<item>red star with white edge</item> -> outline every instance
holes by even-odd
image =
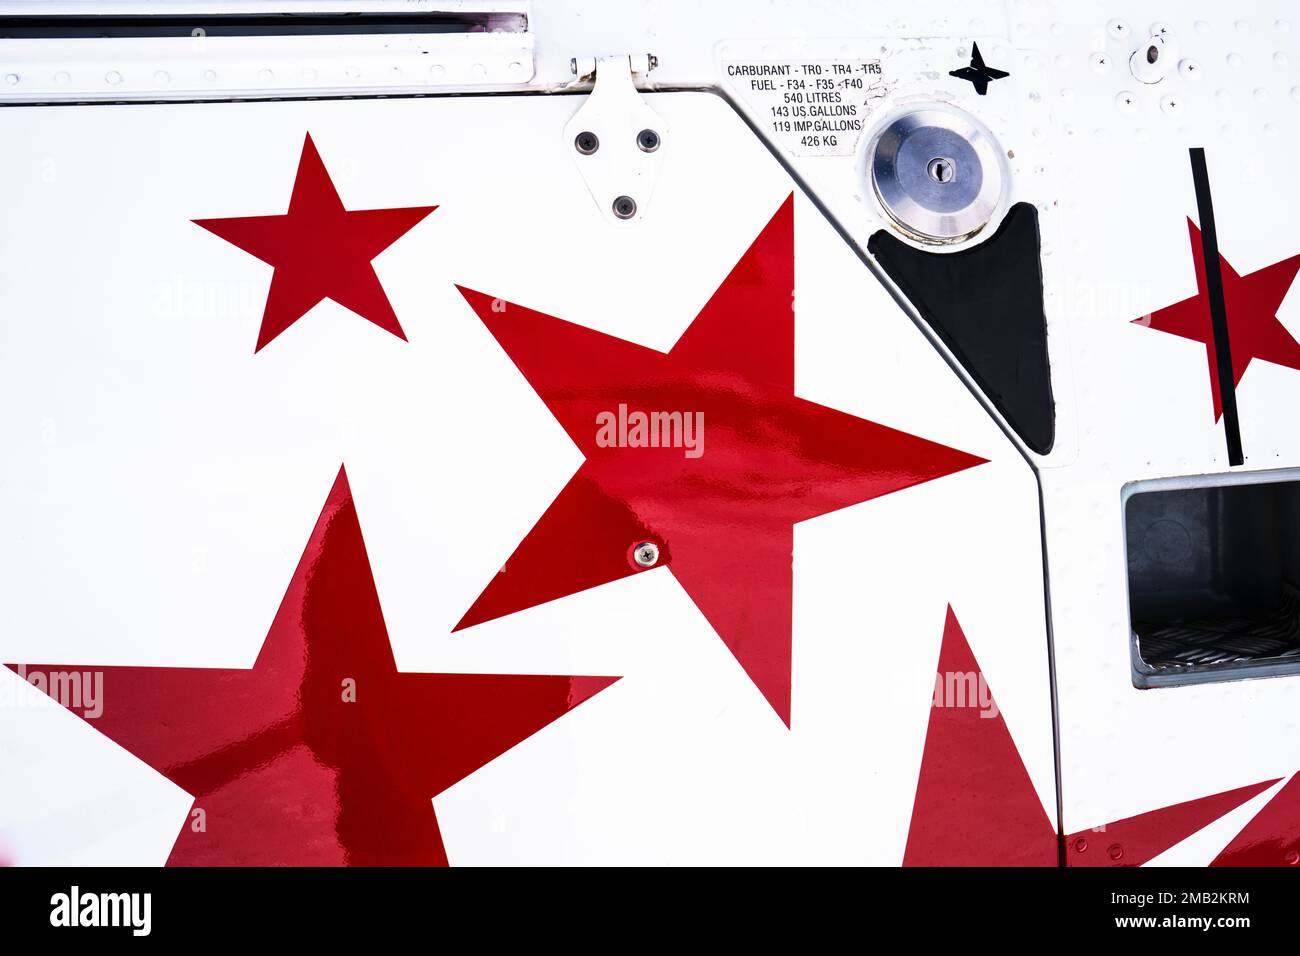
[[[1277,313],[1300,268],[1300,254],[1243,276],[1239,275],[1221,254],[1220,261],[1234,385],[1239,385],[1253,358],[1300,370],[1300,345],[1277,318]],[[1215,421],[1221,417],[1222,410],[1213,333],[1206,282],[1205,262],[1200,230],[1189,219],[1188,224],[1197,283],[1198,294],[1133,322],[1204,344],[1206,350]]]
[[[404,332],[370,262],[438,207],[428,206],[359,210],[345,209],[310,135],[306,135],[287,214],[194,220],[195,223],[275,268],[255,350],[259,351],[323,300],[329,298],[405,341]]]
[[[585,456],[585,461],[456,626],[465,628],[641,572],[633,548],[646,541],[659,549],[654,568],[667,566],[787,726],[791,723],[792,527],[798,522],[980,464],[980,458],[794,396],[794,217],[792,196],[782,205],[687,330],[666,354],[470,290],[461,292]]]
[[[52,674],[102,672],[102,715],[81,714],[89,723],[194,796],[195,802],[170,852],[169,865],[447,865],[432,798],[613,683],[617,678],[595,677],[438,674],[399,672],[395,665],[352,497],[341,470],[253,669],[8,665],[50,694]]]

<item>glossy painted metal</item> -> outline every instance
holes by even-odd
[[[945,619],[927,733],[903,862],[904,866],[1052,866],[1058,862],[1056,828],[1043,809],[1006,722],[951,606]]]
[[[667,355],[465,289],[466,298],[587,459],[457,625],[461,629],[628,576],[639,569],[626,558],[628,547],[648,539],[658,545],[660,557],[786,724],[791,724],[792,549],[795,523],[984,463],[983,459],[796,397],[794,393],[794,196],[783,204]]]
[[[1276,784],[1280,780],[1269,780],[1228,791],[1145,812],[1129,818],[1065,836],[1066,865],[1077,867],[1141,866],[1198,831],[1218,820]]]
[[[267,637],[252,669],[131,667],[88,668],[84,665],[19,666],[23,679],[48,691],[57,687],[50,675],[93,671],[102,674],[102,711],[87,721],[193,796],[195,803],[169,854],[168,865],[446,865],[447,857],[430,799],[618,680],[606,677],[427,674],[397,671],[349,486],[341,470]]]
[[[1229,333],[1233,383],[1238,386],[1255,358],[1300,371],[1300,343],[1276,317],[1300,268],[1300,254],[1266,265],[1243,276],[1238,273],[1221,252],[1220,263]],[[1215,421],[1222,416],[1222,403],[1216,368],[1216,354],[1207,293],[1204,254],[1200,230],[1189,217],[1187,223],[1195,272],[1197,294],[1132,321],[1204,345],[1209,367],[1209,378]]]
[[[336,302],[404,340],[405,336],[370,262],[438,207],[434,206],[387,209],[346,210],[309,133],[305,139],[287,214],[195,220],[196,224],[275,267],[256,346],[258,351],[326,298]]]
[[[1294,775],[1259,811],[1211,863],[1215,866],[1300,866],[1300,776]]]
[[[1032,468],[846,240],[860,220],[830,221],[727,102],[706,92],[643,93],[672,132],[649,215],[608,229],[561,134],[582,97],[496,96],[155,106],[67,106],[0,111],[9,150],[0,159],[5,206],[20,229],[4,230],[0,432],[6,448],[0,566],[10,587],[0,609],[3,659],[102,663],[110,680],[104,720],[128,707],[140,718],[110,737],[0,670],[0,691],[24,706],[0,709],[7,786],[0,789],[0,836],[17,862],[136,863],[246,857],[274,819],[303,844],[269,841],[262,861],[391,859],[389,833],[404,831],[410,858],[450,858],[454,863],[898,863],[907,854],[945,609],[953,606],[999,708],[1020,768],[1015,804],[1051,817],[1053,768],[1039,520]],[[290,207],[308,130],[343,213],[440,207],[373,259],[373,273],[406,341],[375,323],[379,300],[327,296],[256,353],[284,264],[241,252],[192,221],[266,218]],[[267,629],[343,459],[374,583],[365,587],[341,507],[303,585],[308,633]],[[403,704],[402,685],[455,681],[509,727],[455,764],[455,742]],[[596,413],[702,411],[704,450],[596,446]],[[520,597],[520,551],[580,474],[612,530],[587,511],[536,551],[558,593]],[[219,769],[202,754],[244,740],[270,744],[301,699],[303,743],[254,768]],[[565,678],[494,675],[626,674],[601,700],[510,746],[566,709]],[[287,659],[275,695],[213,714],[194,688],[259,686],[265,663]],[[182,678],[195,714],[202,747],[176,759],[157,713],[177,709]],[[365,746],[326,696],[346,666],[374,720]],[[523,610],[450,633],[491,589]],[[350,802],[356,764],[392,783]],[[470,684],[523,696],[521,712],[473,696]],[[370,833],[353,829],[358,807],[393,820]],[[859,186],[849,156],[823,165]],[[185,829],[207,807],[207,843]],[[365,688],[378,682],[395,700],[381,708]],[[647,541],[659,551],[650,570],[636,562]],[[678,81],[693,47],[669,59]]]

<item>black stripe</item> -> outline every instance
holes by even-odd
[[[1226,441],[1230,465],[1242,465],[1244,461],[1234,381],[1231,351],[1215,222],[1204,149],[1199,147],[1194,147],[1189,150],[1200,223],[1203,256],[1205,265],[1206,286],[1212,323],[1217,374]]]
[[[472,32],[525,32],[528,19],[521,13],[454,14],[446,13],[405,14],[367,13],[335,14],[295,14],[229,15],[197,13],[193,15],[98,15],[0,16],[0,39],[137,38],[194,36],[197,29],[212,37],[384,34],[454,34]]]

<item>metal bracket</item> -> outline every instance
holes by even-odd
[[[642,220],[649,205],[665,151],[670,148],[669,132],[661,117],[649,106],[635,86],[634,75],[648,73],[657,64],[653,55],[574,58],[571,69],[580,78],[594,73],[593,91],[564,127],[565,148],[570,150],[592,196],[608,221],[623,226]]]

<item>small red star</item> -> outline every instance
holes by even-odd
[[[790,722],[793,528],[795,523],[982,463],[982,459],[794,396],[793,196],[783,204],[688,329],[667,354],[464,289],[466,299],[587,458],[456,627],[465,628],[640,572],[632,556],[635,544],[649,541],[659,549],[653,567],[667,566],[787,726]],[[684,426],[676,444],[642,447],[632,436],[611,445],[610,419],[658,412],[698,425],[698,448],[686,448]]]
[[[1239,275],[1221,254],[1220,261],[1233,371],[1234,386],[1240,383],[1253,358],[1300,370],[1300,346],[1277,318],[1277,313],[1300,267],[1300,254],[1244,276]],[[1204,256],[1200,231],[1189,218],[1188,223],[1198,290],[1196,295],[1133,322],[1201,343],[1206,347],[1215,422],[1223,415],[1207,289]]]
[[[287,214],[198,220],[194,222],[275,268],[256,347],[258,351],[327,297],[404,340],[405,336],[370,261],[437,208],[432,206],[361,210],[346,210],[308,133],[305,140]]]
[[[10,666],[31,682],[41,674],[48,693],[50,672],[102,671],[103,714],[87,721],[195,797],[195,804],[172,848],[168,865],[447,865],[432,798],[602,690],[618,678],[410,673],[396,670],[347,477],[341,470],[253,669],[133,667]]]

